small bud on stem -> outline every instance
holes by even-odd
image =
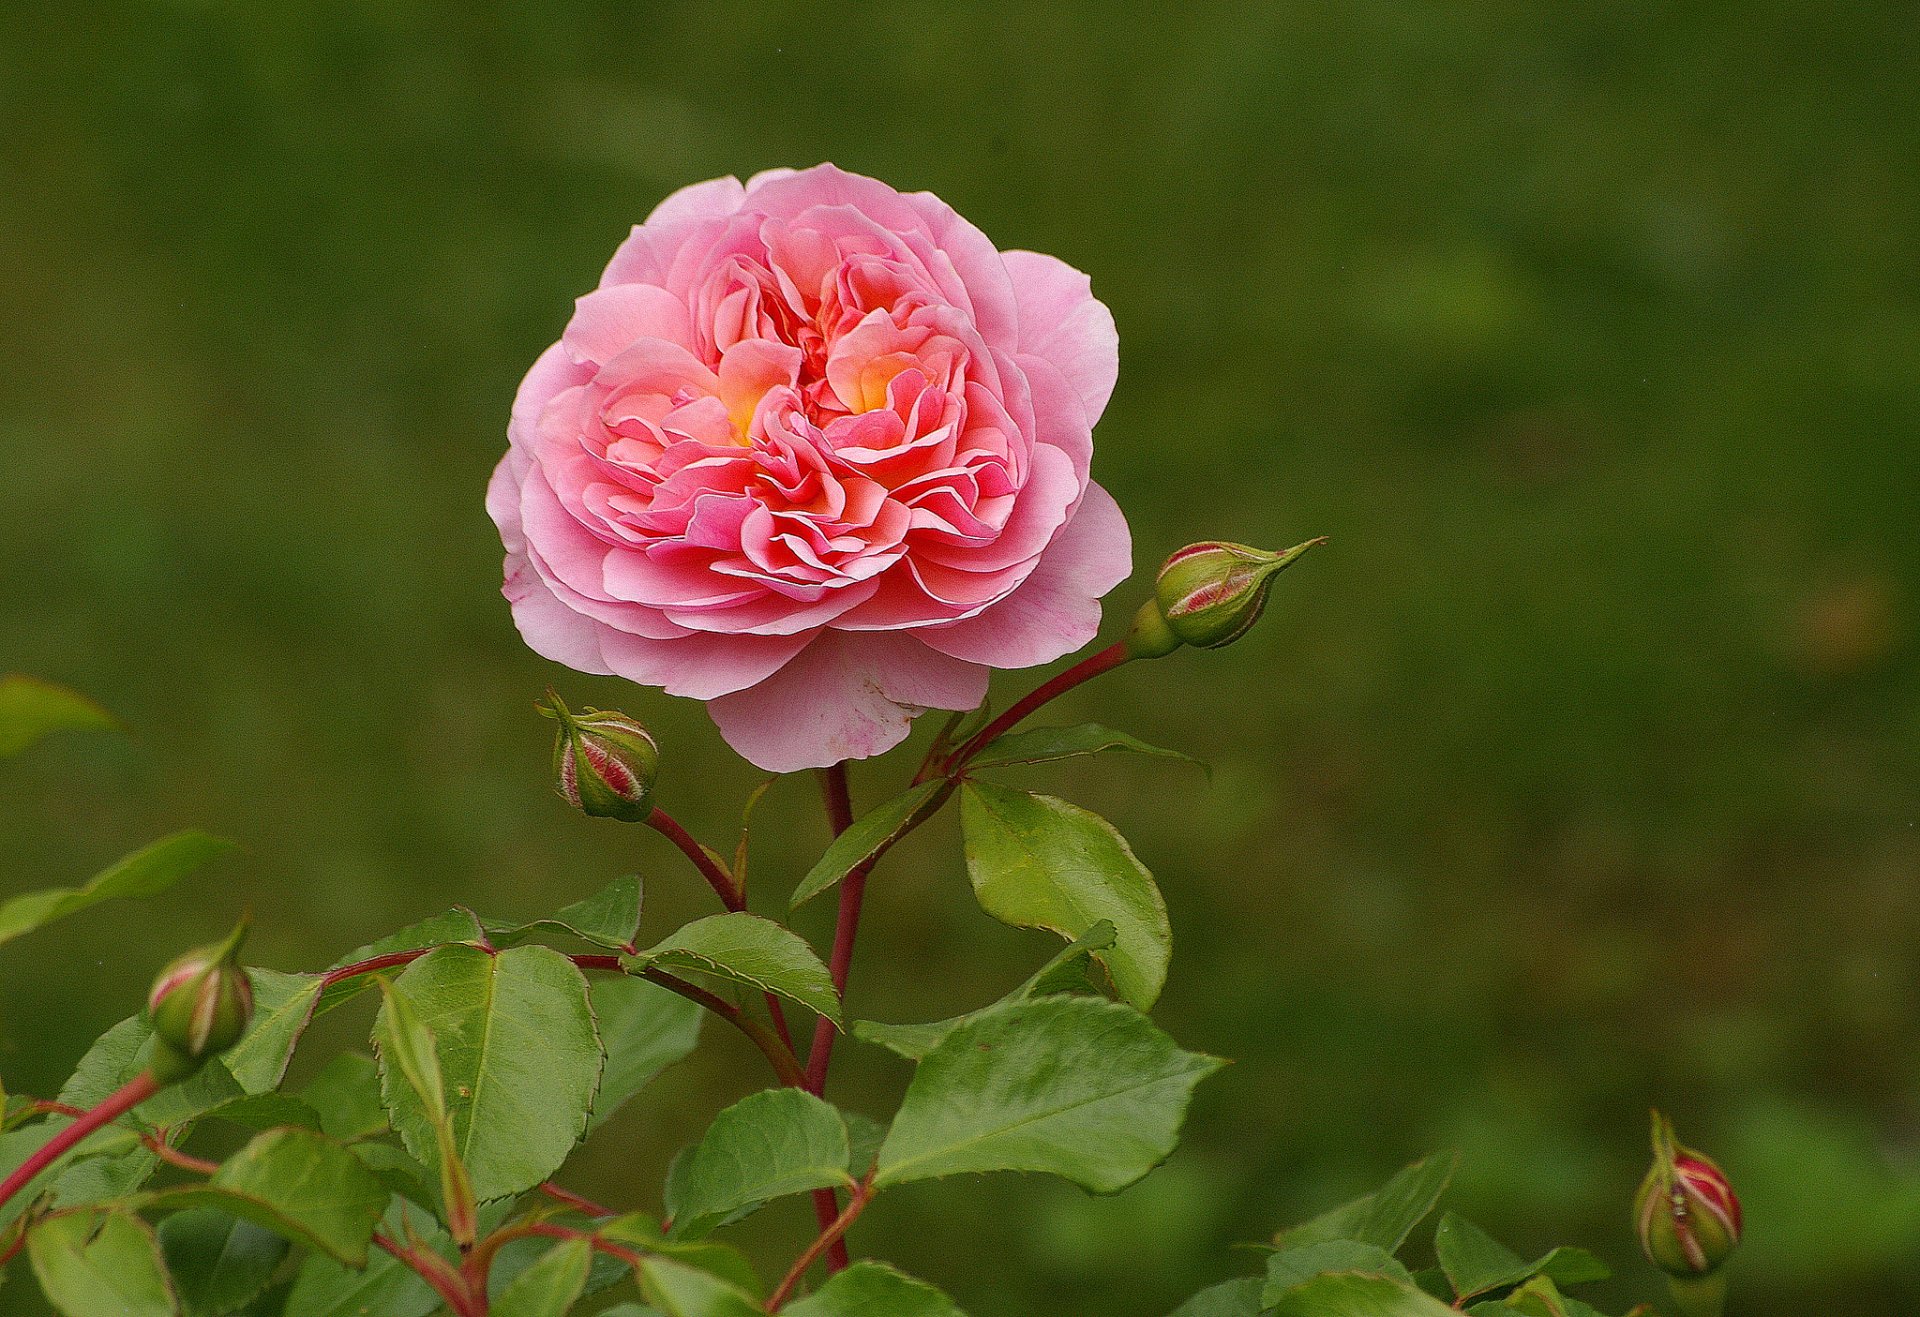
[[[1184,645],[1210,649],[1225,646],[1242,636],[1256,623],[1264,609],[1273,577],[1325,539],[1309,540],[1277,554],[1233,543],[1214,541],[1191,544],[1170,555],[1158,573],[1154,599],[1141,609],[1126,642],[1134,657],[1161,657]]]
[[[197,1071],[206,1059],[232,1046],[245,1034],[253,1012],[252,984],[237,957],[248,928],[244,919],[223,942],[189,951],[172,962],[157,976],[148,998],[148,1015],[156,1041],[151,1070],[161,1084],[177,1082]]]
[[[1634,1211],[1639,1242],[1648,1259],[1669,1276],[1675,1299],[1690,1317],[1718,1317],[1725,1303],[1725,1277],[1718,1271],[1736,1247],[1742,1232],[1742,1209],[1723,1171],[1710,1158],[1677,1142],[1671,1120],[1656,1110],[1651,1118],[1654,1161],[1637,1194]]]
[[[658,745],[640,723],[620,712],[589,709],[578,715],[572,714],[551,688],[546,702],[536,707],[559,724],[554,753],[555,788],[564,799],[590,816],[612,818],[627,822],[643,822],[652,811],[651,798],[659,757]]]

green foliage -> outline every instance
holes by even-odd
[[[618,878],[594,895],[564,908],[555,914],[524,925],[490,926],[487,930],[489,940],[498,948],[514,945],[542,932],[563,932],[610,950],[631,952],[635,950],[643,903],[641,882],[637,876],[629,875]]]
[[[592,1245],[582,1240],[568,1240],[555,1246],[514,1279],[489,1306],[490,1317],[564,1317],[586,1289],[592,1261]]]
[[[21,894],[0,905],[0,945],[107,900],[131,897],[147,897],[163,893],[211,859],[231,849],[231,843],[191,829],[165,837],[120,860],[78,888],[55,888]]]
[[[387,1204],[389,1194],[370,1170],[346,1148],[319,1134],[296,1128],[281,1128],[261,1134],[220,1165],[204,1186],[173,1189],[155,1195],[153,1201],[163,1207],[214,1207],[267,1228],[353,1267],[364,1266],[371,1235]]]
[[[180,1308],[152,1227],[128,1212],[82,1212],[46,1217],[28,1235],[27,1247],[34,1271],[47,1298],[67,1317],[178,1317]]]
[[[763,1311],[750,1293],[707,1271],[667,1258],[649,1258],[639,1270],[639,1280],[643,1295],[666,1317],[760,1317]]]
[[[291,1248],[287,1238],[278,1232],[215,1208],[199,1208],[167,1215],[157,1226],[157,1235],[167,1269],[185,1312],[195,1317],[219,1317],[242,1307],[268,1287]]]
[[[589,983],[589,999],[606,1058],[590,1116],[589,1131],[595,1128],[653,1080],[662,1070],[688,1056],[698,1043],[705,1014],[698,1005],[670,991],[634,976],[598,976]]]
[[[621,959],[623,964],[637,973],[651,967],[671,971],[691,971],[770,992],[840,1023],[839,1001],[828,970],[804,939],[776,922],[746,913],[727,913],[693,921],[648,950]]]
[[[789,1317],[966,1317],[947,1295],[936,1288],[882,1263],[863,1260],[832,1276],[818,1291],[781,1309]]]
[[[1115,751],[1173,759],[1205,767],[1199,761],[1183,753],[1152,745],[1126,733],[1093,722],[1064,727],[1048,727],[1005,733],[986,745],[970,760],[969,770],[1030,765]]]
[[[858,818],[832,842],[822,856],[797,885],[789,900],[789,909],[796,909],[841,882],[849,872],[865,863],[938,808],[951,789],[945,781],[933,780],[918,784],[882,803]]]
[[[0,759],[21,753],[44,736],[62,730],[109,730],[118,725],[113,717],[97,704],[70,689],[19,674],[0,675]]]
[[[838,1112],[823,1100],[794,1088],[759,1091],[720,1113],[702,1138],[675,1162],[667,1181],[665,1199],[676,1237],[694,1238],[777,1197],[849,1183],[851,1154],[848,1132]]]

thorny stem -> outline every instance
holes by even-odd
[[[70,1125],[58,1132],[0,1183],[0,1204],[4,1204],[49,1166],[95,1131],[109,1124],[157,1092],[162,1087],[149,1070],[141,1073],[92,1108],[79,1114]]]
[[[824,1226],[820,1234],[799,1257],[767,1301],[766,1310],[770,1313],[778,1312],[810,1267],[824,1254],[843,1245],[846,1231],[864,1210],[872,1195],[871,1185],[872,1177],[870,1173],[852,1189],[847,1207]]]

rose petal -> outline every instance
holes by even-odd
[[[1017,249],[1002,254],[1018,304],[1018,350],[1050,360],[1081,394],[1090,426],[1098,422],[1116,385],[1118,366],[1118,336],[1111,310],[1092,295],[1089,277],[1054,257]]]

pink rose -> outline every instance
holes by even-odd
[[[783,772],[875,755],[901,742],[919,711],[976,707],[992,670],[1044,664],[1087,644],[1099,627],[1099,599],[1130,572],[1130,531],[1112,498],[1090,479],[1091,432],[1116,382],[1117,333],[1085,276],[1045,254],[1000,250],[943,202],[827,166],[696,184],[667,197],[615,253],[597,290],[580,299],[562,338],[537,360],[521,386],[487,504],[507,547],[505,593],[527,644],[553,661],[706,700],[726,741],[763,770]]]

